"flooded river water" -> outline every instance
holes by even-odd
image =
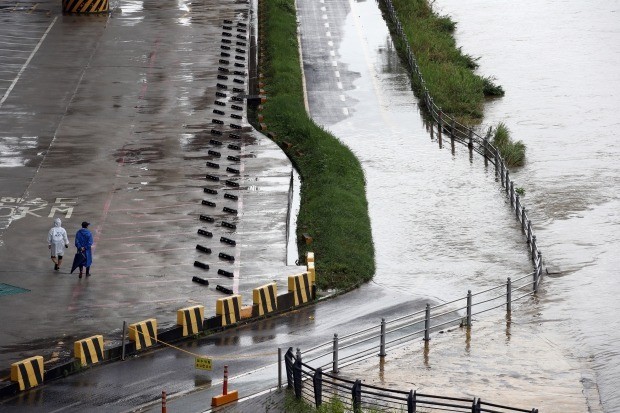
[[[546,277],[538,300],[522,305],[520,322],[546,327],[549,340],[564,348],[560,351],[577,364],[593,368],[605,411],[620,410],[620,354],[617,343],[620,338],[617,319],[619,284],[613,277],[619,266],[619,185],[620,145],[615,137],[618,118],[614,115],[620,101],[620,41],[620,2],[569,1],[511,2],[441,0],[433,4],[458,21],[458,42],[469,55],[480,56],[480,73],[495,76],[506,91],[506,97],[487,104],[484,124],[505,121],[515,137],[527,145],[527,165],[511,171],[516,185],[525,188],[524,203],[530,215],[546,265],[553,274]],[[310,112],[313,118],[345,142],[360,159],[365,171],[377,266],[374,282],[389,288],[447,301],[506,281],[506,277],[522,275],[532,271],[524,239],[491,168],[487,168],[479,155],[470,156],[465,146],[438,146],[425,129],[404,68],[400,65],[375,2],[320,1],[321,5],[311,7],[312,2],[298,2]],[[304,27],[304,15],[314,14],[326,10],[324,27]],[[322,43],[332,59],[312,48],[313,42]]]
[[[620,411],[620,323],[618,319],[620,284],[617,277],[620,266],[620,144],[618,139],[620,87],[620,1],[567,0],[511,2],[439,0],[434,5],[458,22],[457,40],[465,52],[479,57],[481,74],[495,76],[506,91],[506,96],[487,105],[485,109],[485,123],[505,121],[515,138],[523,140],[527,147],[527,164],[512,175],[526,190],[526,201],[536,222],[539,243],[547,262],[558,273],[546,279],[545,293],[541,298],[541,321],[573,338],[570,351],[577,357],[592,360],[605,412]]]

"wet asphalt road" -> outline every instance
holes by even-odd
[[[286,276],[302,271],[287,254],[287,217],[292,180],[292,165],[275,144],[247,126],[244,99],[233,101],[232,96],[246,96],[248,85],[247,54],[251,40],[237,23],[248,23],[250,5],[233,1],[201,4],[129,1],[113,2],[110,16],[62,16],[57,2],[22,3],[12,8],[0,8],[0,63],[2,70],[0,118],[0,282],[13,288],[14,294],[0,296],[4,324],[0,336],[0,371],[6,372],[12,362],[41,353],[46,357],[69,354],[73,340],[103,333],[105,341],[118,339],[123,320],[131,323],[156,316],[161,327],[176,323],[176,309],[197,304],[205,305],[205,316],[214,315],[216,299],[226,296],[214,289],[218,283],[243,295],[243,304],[251,304],[253,288],[277,280],[281,291],[286,289]],[[72,242],[81,221],[90,221],[95,241],[93,277],[80,279],[68,273],[74,248],[70,247],[61,271],[54,272],[45,240],[55,217],[61,218]],[[230,31],[235,39],[228,67],[245,75],[218,79],[223,20],[233,20]],[[209,287],[190,282],[194,274],[210,281]],[[221,115],[213,112],[216,99],[224,104]],[[209,271],[194,267],[195,260],[211,265]],[[197,243],[211,249],[210,255],[196,250]],[[217,274],[219,269],[235,274],[232,279]],[[198,228],[212,232],[212,237],[197,235]],[[218,258],[220,252],[234,257],[234,262]],[[214,222],[200,221],[200,214],[212,217]],[[234,241],[236,245],[220,241],[221,236]],[[206,180],[207,173],[220,180]],[[219,136],[211,133],[212,128],[222,132]],[[220,167],[207,168],[206,161]],[[222,226],[222,221],[237,227]]]

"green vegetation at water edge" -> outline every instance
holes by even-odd
[[[260,111],[274,141],[283,149],[298,171],[302,179],[300,211],[298,217],[298,239],[300,254],[305,255],[305,251],[314,251],[316,259],[317,283],[320,289],[335,288],[346,290],[370,280],[374,272],[374,253],[363,172],[360,163],[350,150],[329,133],[313,123],[305,110],[298,42],[294,0],[261,0],[259,7],[260,48],[259,67],[267,96],[267,100]],[[313,239],[309,246],[304,243],[301,236],[306,233]]]
[[[427,0],[391,0],[411,48],[417,60],[420,71],[426,83],[427,88],[435,103],[447,114],[463,123],[471,125],[479,122],[482,117],[483,104],[487,96],[504,96],[504,90],[494,83],[492,77],[482,77],[473,72],[477,66],[476,59],[464,53],[457,47],[453,36],[456,25],[448,16],[441,16],[434,13]],[[406,45],[397,40],[396,46],[402,55],[406,49]],[[421,90],[421,84],[414,78],[414,88],[419,97]]]
[[[285,412],[298,413],[345,413],[353,411],[350,406],[346,406],[341,399],[335,397],[330,400],[325,400],[318,409],[316,408],[305,400],[303,399],[296,399],[294,395],[291,391],[287,391],[285,398]],[[365,413],[394,412],[395,410],[388,410],[384,408],[380,409],[374,409],[362,408],[364,409],[355,410],[360,413]]]
[[[523,166],[525,162],[525,154],[526,148],[522,141],[513,141],[510,136],[510,132],[507,126],[501,121],[493,131],[493,129],[489,130],[493,137],[492,142],[494,146],[498,149],[507,166]]]

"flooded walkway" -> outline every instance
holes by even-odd
[[[411,90],[407,74],[398,59],[377,6],[374,2],[322,0],[298,1],[300,27],[309,110],[316,122],[330,130],[359,157],[365,172],[377,267],[374,282],[385,288],[445,301],[464,296],[469,288],[474,292],[505,283],[506,278],[530,273],[531,267],[523,237],[491,168],[485,167],[483,159],[476,155],[471,157],[466,147],[458,145],[452,149],[449,143],[440,148],[427,132]],[[566,401],[569,411],[585,411],[586,407],[579,364],[569,356],[557,334],[536,328],[540,303],[532,300],[519,305],[516,311],[521,334],[510,339],[500,338],[507,327],[488,322],[499,331],[491,332],[489,324],[478,332],[478,320],[472,329],[471,348],[466,357],[462,357],[463,338],[448,333],[431,345],[431,369],[414,369],[411,377],[416,387],[437,389],[454,385],[454,390],[473,394],[484,399],[510,400],[526,388],[533,393],[527,403],[535,407],[552,405],[566,394],[577,394]],[[395,385],[403,380],[401,365],[408,359],[422,360],[420,346],[411,345],[411,353],[400,353],[396,367],[385,371],[383,381]],[[518,361],[529,347],[537,347],[544,342],[545,351],[536,351],[536,356],[522,365]],[[448,376],[458,358],[458,368],[469,380],[459,387],[459,376]],[[528,377],[536,379],[534,387],[528,387]]]

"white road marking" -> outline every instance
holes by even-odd
[[[335,60],[332,61],[332,66],[337,67],[337,61]]]
[[[331,56],[335,56],[335,51],[331,50],[330,53]]]
[[[53,26],[57,20],[58,17],[55,17],[48,27],[47,29],[28,58],[11,84],[0,101],[0,108],[7,99],[9,95],[22,75],[43,42]]]
[[[333,41],[328,41],[328,46],[333,47]]]
[[[344,102],[346,100],[345,95],[340,95],[340,100]]]
[[[340,75],[339,71],[335,71],[335,75],[338,79],[340,76]]]
[[[329,31],[326,32],[326,37],[331,37],[331,32]]]
[[[343,86],[341,82],[337,82],[337,85],[338,89],[343,89]]]
[[[349,112],[347,108],[343,108],[343,111],[344,115],[348,116],[349,114]]]

